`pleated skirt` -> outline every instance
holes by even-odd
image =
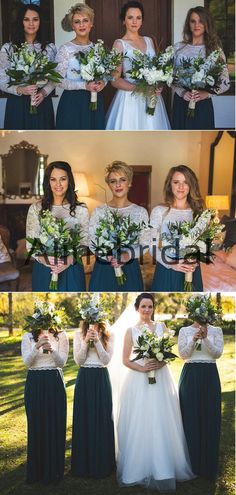
[[[97,110],[93,111],[89,109],[90,101],[90,92],[85,90],[64,90],[61,96],[58,106],[56,118],[56,129],[63,130],[101,130],[105,129],[105,114],[104,110],[103,97],[102,93],[98,93],[97,106]]]
[[[27,459],[27,472],[26,479],[28,483],[39,482],[46,484],[59,481],[63,478],[64,470],[65,447],[66,431],[66,395],[61,370],[55,369],[51,370],[29,370],[28,373],[25,386],[25,405],[27,418],[28,432]]]
[[[151,291],[170,292],[184,292],[185,274],[180,272],[174,271],[172,268],[168,269],[162,264],[157,262],[151,288]],[[203,286],[200,267],[197,267],[193,274],[193,291],[199,292],[203,291]]]
[[[37,114],[33,115],[30,114],[30,96],[23,95],[19,96],[9,94],[7,99],[4,123],[4,129],[13,130],[44,130],[55,129],[55,125],[54,112],[52,102],[52,98],[49,96],[45,98],[42,102],[37,108]]]
[[[179,393],[183,424],[193,472],[197,475],[213,481],[217,478],[220,436],[221,414],[221,387],[217,368],[215,363],[186,363],[181,373],[179,385]]]
[[[75,265],[70,265],[67,269],[60,273],[58,279],[58,287],[57,291],[59,292],[70,291],[68,292],[86,291],[85,277],[83,265],[77,264],[73,264]],[[37,261],[34,261],[32,273],[32,291],[39,292],[48,292],[51,279],[51,272],[50,268],[45,266]]]
[[[192,118],[187,116],[188,105],[189,103],[175,93],[174,98],[173,105],[173,109],[172,128],[175,130],[208,130],[215,129],[214,116],[213,104],[211,98],[197,102],[196,104],[194,117]]]
[[[96,292],[102,291],[113,292],[122,292],[143,291],[144,288],[141,271],[139,263],[137,259],[132,260],[124,265],[123,265],[122,269],[126,277],[124,284],[120,285],[118,284],[117,279],[115,275],[115,271],[111,264],[98,258],[95,263],[91,277],[89,286],[89,290]]]
[[[111,385],[107,368],[92,368],[80,367],[76,382],[74,396],[73,419],[72,444],[71,471],[74,476],[101,479],[107,477],[114,471],[115,466],[114,426],[112,416],[112,404]]]

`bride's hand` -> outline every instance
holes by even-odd
[[[143,370],[144,372],[148,372],[153,370],[160,369],[167,364],[164,361],[160,362],[153,360],[148,362],[143,366]]]

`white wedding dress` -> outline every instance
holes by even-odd
[[[133,95],[131,91],[126,91],[118,89],[108,111],[106,129],[109,130],[165,130],[170,129],[170,125],[164,103],[162,97],[158,97],[156,108],[153,116],[146,114],[146,99],[140,95]],[[137,50],[125,40],[120,39],[122,46],[124,56],[122,70],[124,79],[129,82],[134,82],[127,72],[131,69],[131,64],[130,59],[134,58],[134,50]],[[151,39],[147,37],[143,37],[146,43],[146,54],[152,56],[156,55]]]
[[[177,391],[169,368],[166,364],[162,369],[156,371],[156,384],[149,384],[147,374],[128,369],[121,390],[118,407],[117,430],[117,472],[118,480],[121,485],[144,485],[154,489],[175,491],[177,481],[185,481],[195,477],[191,470],[189,458],[182,422]],[[137,344],[137,339],[141,332],[140,327],[134,326],[132,330],[133,345]],[[155,334],[163,335],[163,324],[156,323]],[[139,360],[139,364],[144,365],[143,360]]]

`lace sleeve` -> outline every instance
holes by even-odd
[[[167,210],[166,207],[158,206],[152,210],[150,218],[151,231],[151,235],[150,248],[149,250],[152,257],[157,261],[163,265],[168,269],[172,268],[169,264],[165,264],[163,260],[162,259],[160,245],[160,241],[162,222]]]
[[[26,237],[35,238],[39,238],[40,232],[39,212],[39,208],[38,204],[32,204],[29,209],[27,216],[26,223]],[[26,241],[26,247],[28,251],[30,251],[32,247],[30,243]]]
[[[19,96],[17,92],[17,86],[8,86],[9,82],[9,77],[6,73],[6,69],[10,68],[10,63],[8,60],[7,51],[11,50],[11,45],[12,44],[8,43],[2,46],[0,53],[0,89],[5,92],[13,94]]]
[[[84,364],[87,358],[88,349],[88,345],[82,337],[81,332],[80,330],[79,330],[75,332],[73,343],[73,354],[74,360],[77,365],[81,365]]]
[[[101,341],[95,342],[94,343],[96,349],[100,360],[101,360],[102,364],[107,365],[110,361],[113,353],[114,343],[114,339],[113,335],[111,335],[107,345],[107,349],[105,350],[103,346]]]
[[[148,225],[149,221],[149,218],[148,213],[145,208],[142,208],[140,215],[140,223],[143,222],[147,225],[145,229],[144,227],[140,234],[139,242],[139,246],[135,248],[135,258],[139,258],[141,253],[140,251],[140,247],[142,247],[142,252],[143,254],[148,251],[150,243],[150,229]]]
[[[47,56],[49,60],[49,61],[54,62],[56,57],[57,50],[55,45],[52,43],[51,43],[46,46],[46,48]],[[55,89],[56,85],[55,83],[49,82],[43,87],[43,90],[47,97],[54,89]],[[55,68],[56,71],[59,71],[57,70],[59,69]]]
[[[94,253],[95,251],[94,246],[93,248],[92,242],[95,241],[95,236],[96,228],[97,228],[100,217],[98,208],[94,208],[96,209],[92,212],[89,223],[89,246],[90,250]]]
[[[58,333],[59,343],[58,350],[53,350],[51,354],[52,357],[56,365],[57,366],[61,368],[65,365],[66,362],[68,357],[69,347],[69,343],[67,335],[65,331]]]
[[[223,351],[224,343],[223,337],[223,333],[221,328],[215,328],[214,337],[214,342],[212,342],[207,338],[206,338],[203,340],[206,347],[209,353],[212,357],[216,359],[220,357]]]
[[[27,333],[23,335],[23,336],[21,344],[21,352],[22,358],[26,366],[29,367],[32,365],[35,359],[38,355],[40,350],[36,349],[35,344],[32,348],[31,345],[30,338],[28,333]]]
[[[192,339],[188,344],[187,339],[186,328],[184,327],[180,329],[178,339],[178,348],[179,354],[182,359],[186,359],[190,358],[194,350],[195,346],[195,343]]]
[[[227,91],[230,87],[230,82],[228,68],[226,62],[226,58],[224,53],[221,49],[221,55],[223,59],[225,62],[224,70],[223,70],[221,78],[221,83],[218,90],[217,90],[214,92],[218,95],[222,94]]]
[[[81,243],[83,246],[87,246],[88,244],[88,240],[89,222],[89,215],[87,207],[83,206],[85,207],[80,207],[80,211],[79,216],[81,231],[82,239],[82,243]]]
[[[0,263],[6,262],[10,262],[11,260],[10,256],[7,249],[2,240],[1,235],[0,236]]]
[[[70,53],[66,49],[65,45],[62,45],[57,52],[56,61],[58,63],[57,67],[57,71],[60,73],[63,78],[59,84],[57,85],[60,87],[67,90],[85,90],[86,88],[86,82],[85,82],[81,80],[68,80],[66,77],[68,68]]]

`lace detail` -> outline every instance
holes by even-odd
[[[193,336],[197,330],[197,328],[192,326],[186,327],[181,328],[179,333],[178,340],[178,347],[180,356],[188,362],[215,362],[216,359],[220,357],[223,351],[224,342],[223,339],[223,334],[221,328],[208,325],[208,333],[207,338],[201,340],[201,350],[196,350],[196,343],[193,339]]]
[[[0,53],[0,89],[5,92],[20,96],[17,94],[17,86],[12,86],[8,87],[9,77],[6,73],[6,69],[10,68],[10,63],[8,60],[7,51],[11,50],[12,45],[11,43],[7,43],[2,46]],[[55,60],[57,50],[54,44],[50,42],[46,47],[44,51],[51,62]],[[47,83],[43,88],[47,96],[52,92],[56,85],[52,83]],[[28,45],[33,49],[40,53],[41,49],[41,43],[36,43]]]
[[[52,206],[51,212],[56,218],[65,220],[66,224],[69,228],[73,228],[79,224],[81,228],[81,233],[83,237],[82,244],[87,246],[88,242],[88,234],[89,216],[88,211],[86,206],[82,206],[78,205],[75,211],[75,216],[71,216],[69,211],[70,207],[69,205],[64,205],[62,206]],[[27,216],[26,225],[26,236],[33,238],[38,238],[40,234],[40,228],[39,215],[41,208],[41,202],[38,202],[31,205],[28,212]],[[31,245],[27,241],[26,246],[29,252],[31,248]]]
[[[7,249],[2,240],[1,235],[0,236],[0,263],[9,262],[11,261],[11,259]]]
[[[51,368],[49,369],[58,368],[62,368],[66,362],[68,357],[69,345],[68,339],[66,334],[64,331],[58,333],[57,339],[51,334],[48,335],[50,343],[53,349],[53,351],[45,355],[41,346],[38,350],[36,347],[36,344],[31,333],[27,333],[23,335],[21,346],[21,350],[22,358],[24,362],[27,367],[32,369]]]
[[[135,204],[132,204],[127,207],[123,208],[115,208],[108,206],[104,204],[96,208],[93,212],[90,219],[89,228],[89,246],[92,252],[94,252],[94,249],[92,245],[92,241],[95,241],[95,232],[100,218],[104,217],[105,212],[107,208],[114,211],[117,210],[121,214],[125,216],[129,215],[132,221],[138,224],[144,221],[148,226],[148,214],[145,208],[142,207]],[[150,241],[150,229],[148,228],[142,230],[140,237],[140,244],[135,246],[131,246],[134,250],[135,258],[139,258],[141,254],[140,246],[142,246],[142,252],[145,253],[148,249]]]
[[[56,58],[56,60],[58,63],[57,69],[64,79],[59,83],[59,87],[68,90],[86,90],[86,82],[81,79],[80,75],[76,71],[80,69],[80,65],[79,61],[75,58],[75,54],[80,51],[86,53],[93,45],[93,43],[86,45],[81,46],[77,45],[72,42],[67,42],[59,48]]]
[[[196,45],[186,44],[182,42],[174,44],[175,58],[175,66],[179,66],[181,59],[186,58],[195,58],[200,55],[204,57],[206,56],[206,52],[205,45]],[[222,80],[219,89],[214,93],[221,94],[227,91],[230,87],[229,74],[226,64],[222,76]],[[185,90],[181,88],[173,87],[174,91],[180,96],[182,97]],[[220,50],[223,59],[226,63],[226,57],[222,50]]]
[[[104,349],[101,341],[94,342],[94,347],[90,348],[84,340],[82,335],[81,330],[75,332],[73,343],[73,351],[74,361],[79,365],[85,367],[104,367],[108,364],[111,359],[113,352],[114,343],[114,339],[113,335],[111,335],[107,345],[107,349]]]
[[[159,247],[159,243],[160,239],[162,233],[168,232],[168,223],[171,222],[192,221],[193,213],[191,209],[181,210],[173,208],[169,208],[165,206],[157,206],[152,210],[150,218],[150,223],[152,227],[151,232],[150,253],[156,260],[170,270],[171,266],[167,264],[162,260],[161,251]]]

